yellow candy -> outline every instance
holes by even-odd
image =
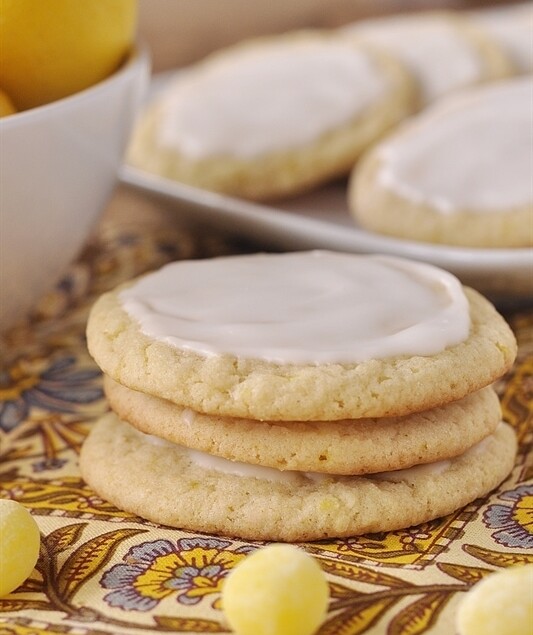
[[[0,500],[0,597],[7,595],[19,586],[27,579],[34,568],[38,558],[40,543],[39,529],[34,519],[24,506],[14,500]]]
[[[460,635],[530,635],[533,631],[533,564],[510,568],[488,576],[476,584],[466,595],[458,609],[457,618],[457,626]]]
[[[328,585],[324,574],[316,560],[298,548],[288,545],[271,545],[255,552],[239,564],[228,576],[222,590],[222,598],[223,608],[230,625],[238,635],[311,635],[318,629],[326,613],[329,595]]]

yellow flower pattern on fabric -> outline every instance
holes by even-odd
[[[424,568],[442,553],[450,542],[460,536],[466,524],[472,517],[472,513],[465,510],[460,510],[453,515],[414,527],[387,533],[371,534],[319,544],[311,549],[317,553],[322,554],[333,553],[342,558],[354,561],[365,561],[384,564],[397,567],[411,567],[415,569]]]
[[[510,548],[520,548],[533,550],[533,485],[524,484],[513,490],[502,493],[499,498],[505,502],[510,501],[512,505],[504,504],[494,504],[489,506],[484,513],[483,518],[487,527],[498,529],[493,535],[494,540],[500,544]]]
[[[114,566],[103,575],[100,583],[105,589],[115,589],[105,596],[105,600],[112,606],[127,610],[150,611],[163,599],[175,593],[178,602],[189,605],[197,604],[206,596],[220,593],[223,579],[232,568],[254,548],[242,547],[231,550],[231,542],[213,538],[185,538],[174,543],[168,540],[161,540],[143,543],[132,548],[124,558],[124,563]],[[214,601],[215,606],[219,598]]]

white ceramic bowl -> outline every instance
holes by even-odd
[[[0,333],[21,319],[36,301],[57,282],[80,251],[94,226],[112,190],[138,107],[149,78],[149,59],[146,49],[137,49],[123,66],[109,78],[83,91],[52,103],[0,119]]]

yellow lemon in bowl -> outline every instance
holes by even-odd
[[[136,0],[93,0],[81,2],[77,0],[0,0],[0,86],[11,99],[17,110],[23,110],[51,102],[82,90],[111,75],[127,56],[135,36],[138,9]]]
[[[4,117],[15,113],[16,109],[13,104],[9,96],[0,88],[0,117]]]

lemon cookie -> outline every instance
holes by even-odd
[[[289,195],[348,172],[363,149],[373,142],[386,130],[414,110],[414,84],[403,67],[387,56],[328,35],[307,33],[268,38],[240,45],[214,55],[178,76],[145,112],[134,135],[129,154],[130,163],[145,170],[198,187],[246,198],[263,199]]]
[[[399,418],[344,420],[333,422],[262,422],[246,419],[229,418],[205,415],[146,394],[123,387],[107,377],[105,383],[105,390],[112,410],[122,419],[142,432],[194,449],[231,460],[256,464],[283,470],[322,472],[334,474],[360,474],[400,469],[423,463],[429,463],[459,455],[494,431],[501,420],[499,400],[492,388],[488,387],[450,404],[427,411]]]
[[[533,6],[531,2],[486,8],[473,11],[466,14],[468,18],[477,28],[486,32],[489,37],[498,42],[511,60],[516,71],[523,73],[531,73],[533,69]]]
[[[361,226],[374,231],[403,238],[461,246],[501,248],[533,246],[533,122],[531,116],[533,109],[533,78],[521,77],[481,87],[451,96],[411,120],[370,151],[352,175],[349,194],[350,209]]]
[[[499,485],[512,469],[516,448],[515,432],[507,425],[502,423],[494,433],[460,456],[447,461],[369,476],[326,476],[318,474],[279,470],[228,461],[144,435],[111,413],[97,422],[81,449],[80,464],[83,478],[101,496],[121,509],[155,522],[190,530],[229,535],[254,540],[300,541],[339,537],[404,528],[448,514],[484,495]]]
[[[262,254],[176,262],[101,297],[91,311],[87,332],[89,350],[104,372],[123,385],[204,413],[271,421],[332,420],[405,415],[456,400],[495,381],[513,364],[517,344],[507,324],[488,301],[471,289],[464,289],[454,276],[436,267],[399,258],[316,251],[279,254]]]
[[[471,85],[506,76],[513,72],[513,65],[499,44],[471,21],[461,19],[458,15],[443,11],[368,19],[356,22],[343,28],[340,32],[380,48],[404,63],[418,83],[421,95],[421,105],[425,106],[444,95]]]

